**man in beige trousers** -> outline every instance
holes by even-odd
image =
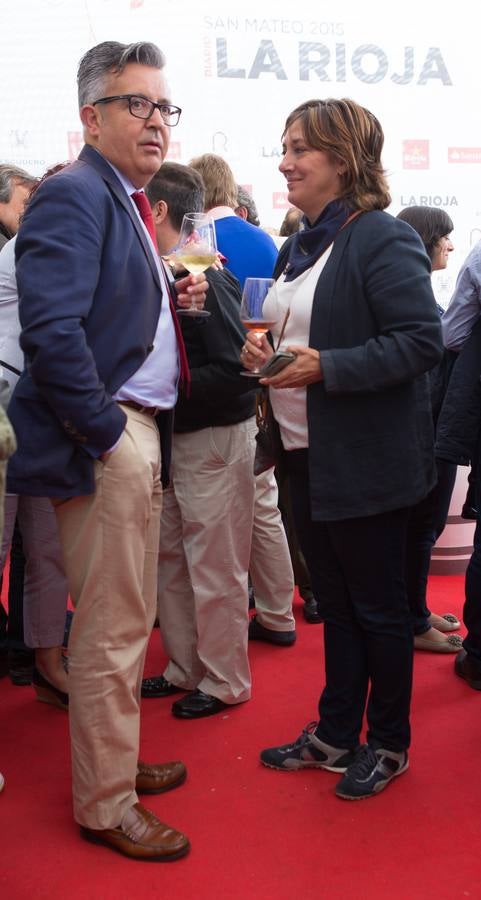
[[[182,784],[187,774],[181,762],[146,767],[139,759],[140,685],[146,650],[155,615],[162,470],[164,482],[170,447],[171,411],[176,402],[178,381],[188,382],[184,348],[163,266],[158,259],[142,191],[167,154],[171,126],[176,125],[182,110],[172,104],[163,72],[164,58],[157,46],[147,43],[124,45],[109,40],[89,50],[81,60],[78,73],[79,105],[86,143],[77,162],[43,182],[30,204],[18,234],[16,252],[23,350],[28,364],[15,389],[9,408],[19,447],[9,466],[9,491],[51,497],[55,505],[67,577],[76,609],[70,640],[69,696],[74,812],[84,837],[136,859],[171,860],[184,855],[190,847],[186,836],[164,824],[138,802],[138,792],[159,793]],[[190,293],[203,304],[206,286],[202,276],[190,276],[177,286],[177,303],[190,305]]]

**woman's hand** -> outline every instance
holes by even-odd
[[[315,382],[323,380],[323,376],[319,351],[308,347],[290,346],[285,349],[296,353],[296,359],[275,376],[260,379],[260,384],[271,386],[279,389],[286,388],[302,387]]]
[[[190,308],[193,298],[195,306],[199,309],[202,309],[204,305],[207,291],[209,286],[204,274],[194,275],[190,274],[183,278],[179,279],[175,281],[175,290],[177,294],[177,303],[180,308]]]
[[[267,339],[265,335],[258,332],[251,331],[247,333],[245,342],[240,357],[243,367],[250,371],[261,367],[272,355],[274,351]]]

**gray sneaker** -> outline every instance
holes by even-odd
[[[336,787],[336,794],[339,798],[354,800],[367,798],[375,795],[384,789],[392,779],[406,771],[409,766],[407,751],[395,752],[383,749],[375,749],[366,744],[359,749],[355,760],[345,773],[343,777]]]
[[[270,748],[263,750],[260,755],[261,762],[268,767],[286,771],[293,771],[308,768],[321,768],[331,772],[343,773],[354,761],[356,757],[356,750],[351,750],[340,748],[336,748],[321,741],[314,733],[318,723],[314,721],[306,726],[299,738],[293,743]]]

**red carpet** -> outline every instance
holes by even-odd
[[[308,721],[315,718],[322,675],[322,626],[306,625],[297,606],[298,642],[293,648],[278,648],[259,643],[250,644],[255,694],[250,702],[207,720],[178,721],[170,714],[171,699],[143,701],[142,758],[150,762],[182,757],[190,768],[188,782],[176,791],[147,800],[154,813],[189,834],[193,849],[187,858],[169,865],[137,863],[82,841],[71,818],[67,718],[62,712],[36,701],[30,688],[13,687],[6,677],[0,683],[1,732],[0,765],[8,783],[0,799],[0,897],[8,900],[119,900],[162,898],[181,900],[351,900],[418,900],[481,897],[479,856],[481,792],[478,761],[481,742],[481,697],[453,675],[453,656],[416,653],[411,769],[376,799],[355,803],[338,800],[332,792],[338,776],[318,770],[296,773],[277,773],[257,763],[260,748],[294,739]],[[439,575],[430,579],[430,601],[434,611],[462,613],[463,578]],[[162,671],[158,631],[153,632],[146,675]]]

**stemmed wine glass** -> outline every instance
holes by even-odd
[[[188,213],[183,216],[181,230],[175,254],[175,259],[192,274],[199,274],[211,266],[217,260],[217,247],[214,221],[212,217],[204,213]],[[210,316],[209,312],[204,309],[198,309],[195,304],[193,295],[190,308],[177,308],[178,315],[199,316]]]
[[[242,296],[240,311],[240,316],[242,323],[247,330],[254,332],[260,336],[268,332],[278,319],[274,318],[266,319],[263,314],[263,304],[270,289],[274,284],[274,280],[270,278],[256,278],[250,277],[245,280]],[[260,362],[253,370],[247,371],[242,371],[240,374],[247,377],[259,377],[259,371],[262,365]]]

